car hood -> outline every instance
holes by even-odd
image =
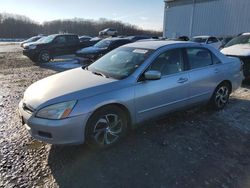
[[[102,51],[106,50],[106,48],[99,48],[92,46],[90,47],[84,48],[80,50],[77,51],[77,53],[82,54],[93,54],[98,53]]]
[[[226,55],[241,56],[250,56],[250,45],[246,44],[238,44],[236,45],[230,46],[222,49],[221,52]]]
[[[32,45],[33,46],[38,46],[45,45],[48,43],[38,42],[30,42],[23,44],[24,47],[28,47]]]
[[[84,70],[81,68],[77,68],[71,70],[56,74],[43,79],[34,83],[30,86],[28,88],[24,93],[23,102],[35,109],[41,108],[48,105],[71,100],[76,100],[95,95],[105,91],[111,88],[105,85],[119,80],[107,78],[97,75],[96,75],[89,71]],[[103,86],[101,90],[98,86]]]

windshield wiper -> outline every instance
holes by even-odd
[[[101,76],[106,78],[110,78],[104,74],[99,72],[91,71],[93,74]]]

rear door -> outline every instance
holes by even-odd
[[[74,35],[66,35],[66,39],[65,50],[65,54],[74,54],[78,49],[79,47],[80,49],[80,44],[78,36]]]
[[[139,80],[135,88],[135,103],[138,123],[147,119],[160,115],[165,113],[171,111],[184,107],[186,105],[186,101],[188,94],[188,83],[189,85],[188,75],[185,70],[185,66],[183,58],[183,49],[175,49],[173,50],[168,50],[163,53],[156,58],[148,68],[146,71],[151,70],[155,70],[160,71],[162,75],[161,79],[157,80],[148,80],[144,81],[143,78],[139,79]]]
[[[223,77],[222,73],[223,68],[221,63],[217,57],[211,52],[208,49],[204,48],[195,48],[191,47],[193,48],[187,48],[186,51],[186,57],[188,64],[188,70],[189,68],[188,75],[190,84],[189,91],[189,99],[186,103],[191,104],[198,103],[208,101],[212,95],[215,89],[220,82]]]

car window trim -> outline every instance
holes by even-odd
[[[186,62],[185,61],[184,55],[185,47],[178,47],[174,48],[168,49],[158,54],[151,62],[142,72],[138,77],[136,82],[138,83],[144,81],[143,79],[143,75],[156,59],[162,54],[168,52],[166,51],[174,50],[178,49],[181,50],[182,57],[184,65],[184,70],[180,72],[172,74],[166,75],[164,75],[160,78],[163,78],[167,76],[170,76],[175,75],[180,73],[184,73],[184,72],[188,71]]]
[[[188,59],[186,59],[188,67],[188,71],[193,70],[199,69],[207,67],[214,65],[218,65],[216,64],[214,64],[212,56],[213,53],[207,48],[203,47],[187,47],[185,48],[186,58]],[[198,49],[203,49],[207,50],[210,54],[211,59],[212,63],[212,64],[206,66],[193,69],[190,68],[190,64],[187,52],[187,49],[193,49],[191,48]],[[220,60],[217,56],[216,57]]]

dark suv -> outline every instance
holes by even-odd
[[[85,44],[81,44],[79,40],[78,35],[70,34],[53,34],[40,40],[25,47],[23,51],[23,54],[31,59],[32,61],[37,62],[47,62],[49,61],[56,56],[69,54],[73,54],[79,49],[85,46]]]
[[[90,63],[91,63],[104,55],[109,52],[121,46],[126,44],[131,43],[131,40],[124,38],[118,38],[114,37],[116,38],[107,38],[100,41],[94,45],[90,47],[84,48],[76,52],[76,57],[77,55],[78,60],[84,59]]]

